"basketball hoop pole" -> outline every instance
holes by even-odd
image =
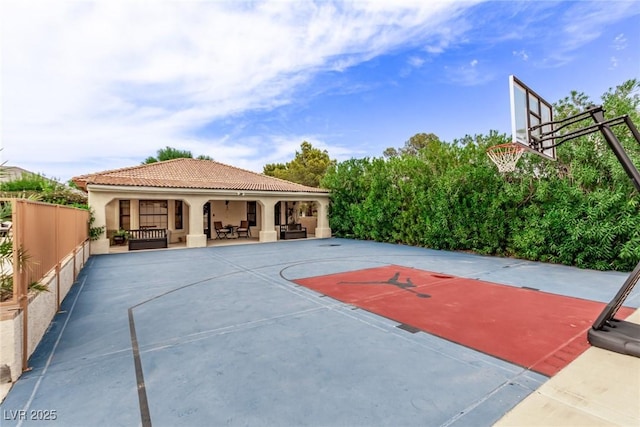
[[[595,321],[588,333],[588,340],[592,345],[619,353],[640,357],[640,325],[613,318],[640,279],[640,261],[625,281],[616,295],[607,305]],[[560,137],[561,141],[557,145],[561,144],[567,141],[599,130],[632,182],[637,191],[640,192],[640,173],[627,154],[622,145],[611,129],[609,125],[613,125],[625,123],[638,143],[640,145],[640,133],[628,116],[624,116],[609,120],[605,120],[603,107],[592,107],[587,113],[592,117],[596,124]],[[570,121],[577,116],[567,118],[563,121]]]
[[[600,106],[593,106],[587,110],[565,119],[548,123],[543,123],[529,128],[529,131],[537,130],[552,123],[557,126],[550,132],[543,133],[538,137],[533,140],[533,144],[537,146],[543,142],[555,139],[557,142],[547,148],[554,148],[561,145],[570,140],[596,132],[600,131],[608,145],[614,153],[619,162],[631,180],[637,191],[640,192],[640,173],[627,154],[622,145],[611,129],[610,125],[626,124],[629,129],[636,140],[640,145],[640,132],[635,126],[628,115],[606,120],[604,117],[604,109]],[[561,135],[556,135],[557,132],[569,124],[574,124],[587,118],[589,115],[594,120],[595,124]]]
[[[640,192],[640,174],[637,169],[628,156],[622,145],[610,128],[605,120],[603,110],[601,107],[595,109],[590,112],[593,119],[598,125],[599,129],[609,146],[612,150],[625,171],[632,181],[636,189]],[[640,133],[627,116],[624,116],[625,122],[633,134],[636,140],[640,145]]]
[[[599,347],[624,354],[640,357],[640,325],[620,320],[614,319],[616,313],[635,286],[640,278],[640,261],[625,281],[616,295],[609,303],[598,317],[589,331],[588,336],[589,343]],[[628,156],[620,142],[608,125],[604,118],[603,108],[592,110],[591,116],[598,125],[600,131],[625,171],[632,181],[636,189],[640,192],[640,174],[635,166]],[[625,116],[624,121],[636,140],[640,145],[640,133],[629,118]]]
[[[636,190],[640,193],[640,173],[625,151],[623,146],[612,131],[611,126],[625,123],[639,145],[640,133],[628,115],[605,120],[603,106],[590,106],[582,112],[560,120],[554,120],[552,105],[511,74],[509,78],[512,136],[515,143],[521,144],[527,149],[539,155],[555,160],[557,147],[570,140],[591,134],[599,131],[631,180]],[[613,318],[640,279],[640,261],[622,286],[616,295],[597,318],[588,333],[589,342],[593,345],[620,353],[640,357],[640,325]],[[508,156],[509,152],[498,146],[487,152],[498,166],[505,165],[513,167],[518,160]],[[583,121],[593,119],[593,124],[579,126]],[[575,131],[571,129],[580,126]],[[496,162],[493,157],[498,157]]]

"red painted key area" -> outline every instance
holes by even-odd
[[[540,291],[504,285],[392,265],[383,267],[294,280],[299,284],[341,301],[396,321],[549,376],[554,375],[588,348],[587,331],[604,307],[603,303],[553,294]],[[634,310],[623,306],[618,313],[618,318],[627,318]]]

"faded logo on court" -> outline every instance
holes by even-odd
[[[341,281],[337,283],[340,285],[391,285],[403,290],[414,294],[420,298],[429,298],[432,296],[425,293],[421,293],[414,290],[416,286],[408,276],[404,282],[399,280],[400,278],[400,272],[396,272],[392,277],[385,281]]]

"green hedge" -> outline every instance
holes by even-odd
[[[330,225],[336,236],[414,245],[447,250],[469,250],[484,254],[509,256],[603,270],[631,270],[640,259],[640,199],[630,180],[600,135],[594,134],[568,142],[558,148],[558,162],[549,161],[526,153],[514,172],[502,176],[486,155],[486,148],[509,141],[506,135],[491,132],[487,135],[467,136],[450,144],[434,140],[416,154],[407,154],[388,159],[378,158],[351,159],[337,164],[324,176],[322,185],[331,190]],[[605,94],[602,99],[608,118],[628,114],[639,124],[639,83],[633,79]],[[573,93],[555,105],[557,118],[567,117],[588,106],[589,100],[581,94]],[[625,146],[636,165],[640,164],[640,148],[624,125],[612,128]]]
[[[0,197],[5,198],[26,198],[54,204],[69,205],[87,209],[87,195],[81,191],[66,186],[54,180],[50,179],[38,174],[25,173],[21,176],[9,181],[0,183]],[[0,173],[2,173],[2,169],[0,165]]]

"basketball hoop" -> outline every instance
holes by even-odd
[[[522,144],[516,143],[508,143],[494,146],[487,149],[487,154],[496,165],[500,173],[509,172],[513,172],[515,169],[518,161],[526,149]]]

